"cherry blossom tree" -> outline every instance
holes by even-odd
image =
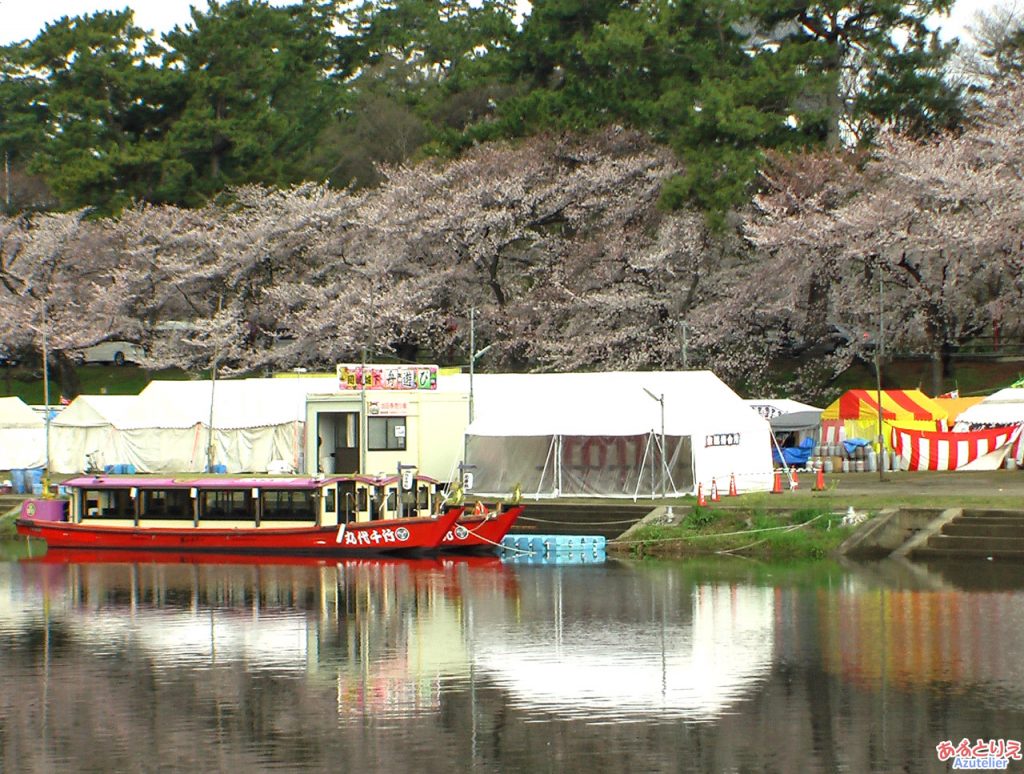
[[[597,137],[530,140],[518,145],[488,144],[454,162],[386,170],[382,188],[359,195],[349,221],[337,227],[333,238],[316,245],[318,294],[302,283],[290,288],[295,328],[319,342],[335,341],[336,350],[390,352],[411,358],[420,347],[436,353],[467,351],[469,309],[478,309],[477,341],[494,344],[489,356],[498,368],[654,367],[671,361],[676,353],[674,325],[684,299],[691,298],[701,240],[711,238],[693,214],[663,215],[656,206],[661,181],[675,169],[671,157],[633,132],[611,130]],[[349,329],[363,340],[339,338],[336,315],[325,311],[344,309]]]
[[[2,218],[0,225],[0,337],[8,346],[42,353],[44,336],[46,348],[56,361],[62,390],[69,395],[77,394],[78,385],[73,366],[74,351],[123,332],[122,321],[111,315],[105,304],[119,257],[108,248],[101,224],[85,220],[83,211],[63,214],[38,214],[30,217]]]
[[[723,308],[756,307],[751,317],[815,331],[825,321],[845,323],[854,328],[878,330],[880,296],[887,348],[891,351],[926,351],[933,360],[932,388],[940,392],[944,366],[955,349],[1000,321],[1005,330],[1020,330],[1022,282],[1020,214],[1024,189],[1021,173],[1024,145],[1019,133],[1022,114],[1020,86],[997,95],[962,135],[945,135],[924,143],[893,135],[885,138],[876,157],[860,168],[849,159],[811,156],[779,161],[768,176],[769,187],[747,224],[747,232],[761,259],[744,281],[729,282]],[[826,366],[841,367],[843,358],[856,351],[856,344]]]

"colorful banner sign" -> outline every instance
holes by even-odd
[[[339,364],[337,370],[339,389],[343,391],[350,390],[436,390],[438,367],[434,365],[379,365]]]

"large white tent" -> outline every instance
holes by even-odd
[[[139,472],[167,472],[192,470],[193,451],[201,441],[200,426],[184,412],[167,405],[158,409],[144,404],[138,396],[79,395],[51,423],[51,470],[65,474],[84,471],[88,455],[95,455],[95,463],[102,465],[132,465]]]
[[[281,462],[287,468],[301,470],[304,436],[306,394],[335,388],[335,379],[314,378],[306,379],[260,379],[205,381],[153,381],[137,396],[78,396],[51,425],[51,467],[55,472],[68,473],[84,470],[86,455],[98,451],[97,460],[102,465],[132,465],[137,472],[199,472],[211,465],[223,465],[226,472],[266,472],[273,463]],[[212,434],[213,452],[209,455]]]
[[[662,494],[694,494],[699,483],[708,492],[713,480],[723,491],[734,476],[738,491],[765,491],[771,487],[772,467],[770,425],[710,371],[477,375],[473,386],[474,420],[467,429],[467,458],[475,473],[474,491],[483,494],[504,494],[519,486],[525,496],[653,497]]]
[[[337,379],[331,377],[277,378],[186,382],[153,381],[139,395],[150,406],[186,406],[194,421],[202,424],[203,428],[198,456],[189,470],[205,470],[211,427],[214,447],[212,464],[224,465],[228,472],[266,472],[273,462],[282,462],[295,471],[303,469],[306,399],[309,394],[337,391]]]
[[[38,414],[18,397],[0,397],[0,470],[7,470],[44,467],[46,455],[45,422],[44,417]]]

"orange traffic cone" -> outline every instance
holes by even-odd
[[[721,500],[717,486],[716,480],[713,476],[711,487],[710,502],[718,502]]]
[[[702,490],[702,486],[699,482],[698,486],[697,501],[697,506],[706,506],[707,502],[703,494]]]
[[[728,496],[738,496],[738,493],[734,474],[730,474],[730,481],[728,493]]]
[[[817,470],[815,483],[812,491],[825,491],[825,485],[823,471],[823,467],[818,467]]]
[[[773,487],[771,491],[771,494],[782,493],[782,489],[781,474],[779,471],[775,471],[774,478]]]

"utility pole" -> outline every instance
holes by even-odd
[[[50,410],[48,364],[48,331],[47,301],[45,297],[42,302],[42,342],[43,364],[44,400],[45,434],[45,468],[42,480],[43,490],[43,496],[47,498],[50,496]]]
[[[881,361],[883,345],[884,325],[884,318],[883,314],[884,306],[882,276],[881,267],[879,261],[879,333],[875,348],[876,389],[878,444],[877,464],[880,482],[884,480],[884,465],[883,460],[886,455],[883,432],[881,376]]]
[[[5,147],[4,154],[4,194],[5,208],[8,213],[11,209],[10,169],[9,152]]]

